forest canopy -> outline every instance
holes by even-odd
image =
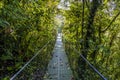
[[[71,2],[70,10],[68,10],[64,12],[64,16],[66,17],[65,25],[63,30],[65,41],[66,39],[66,48],[71,48],[69,47],[71,42],[72,46],[78,50],[86,58],[109,80],[113,80],[120,79],[119,74],[120,76],[120,68],[119,70],[120,64],[120,26],[120,3],[119,5],[120,1],[118,0],[81,0],[79,1],[75,0]],[[86,64],[82,61],[80,55],[79,57],[77,53],[68,51],[68,56],[75,75],[81,79],[84,80],[85,77],[87,77],[85,71],[87,71],[87,69]],[[94,73],[91,70],[90,74]],[[94,74],[90,79],[93,79]],[[80,70],[81,67],[84,70]],[[84,74],[86,75],[82,76],[80,76]],[[88,76],[89,78],[89,73]]]
[[[55,40],[56,38],[57,29],[59,26],[60,32],[62,28],[63,38],[63,39],[65,46],[66,51],[70,64],[72,70],[75,78],[77,80],[82,79],[80,80],[96,79],[96,75],[94,77],[93,71],[88,71],[88,65],[81,59],[80,54],[81,54],[94,66],[109,80],[119,80],[120,78],[120,68],[119,70],[120,64],[120,10],[120,1],[118,0],[64,0],[62,4],[60,5],[64,6],[64,9],[60,8],[58,8],[59,3],[63,1],[61,0],[8,0],[1,0],[0,3],[0,79],[7,79],[9,78],[19,70],[26,62],[30,60],[33,55],[40,49],[50,40]],[[44,58],[41,61],[41,63],[42,67],[46,67],[50,59],[50,54],[45,53],[40,56]],[[49,49],[49,52],[52,52],[54,45]],[[73,48],[78,50],[79,54],[73,51]],[[56,20],[56,16],[62,16],[60,20],[59,17]],[[59,21],[62,19],[64,20],[61,22]],[[44,52],[48,52],[45,49]],[[66,9],[65,10],[66,7],[70,7]],[[47,61],[46,59],[47,56]],[[91,74],[92,76],[89,75]]]
[[[54,18],[56,15],[56,11],[58,2],[53,0],[1,0],[0,3],[0,79],[8,76],[11,77],[17,71],[21,68],[23,64],[29,60],[34,54],[37,51],[41,48],[50,40],[54,39],[56,35],[56,31],[55,27]],[[43,54],[42,56],[44,56]]]

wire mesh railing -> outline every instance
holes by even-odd
[[[70,42],[69,42],[65,41],[67,42],[64,41],[66,49],[65,47],[66,50],[66,54],[67,53],[71,68],[72,69],[75,80],[106,80],[108,79],[104,77],[91,63],[78,51],[77,50],[75,47],[75,44],[74,44]],[[78,58],[80,57],[82,62],[85,63],[85,66],[84,66],[81,64],[78,65]],[[80,72],[84,72],[85,73],[80,73]],[[83,79],[80,78],[81,76],[82,78]],[[85,69],[82,69],[83,68]]]
[[[53,40],[50,41],[43,46],[29,61],[15,74],[9,79],[12,80],[35,80],[40,79],[38,80],[43,80],[44,75],[47,68],[48,63],[52,56],[52,49],[53,51],[55,41]]]

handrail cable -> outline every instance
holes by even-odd
[[[88,63],[88,64],[103,80],[107,80],[107,78],[104,77],[79,51],[72,47],[72,49],[74,49],[75,52],[77,52],[78,54],[80,54],[81,58],[86,62]],[[65,37],[64,40],[66,40]],[[66,41],[64,41],[65,43]],[[68,42],[68,41],[67,41]]]
[[[14,76],[10,78],[10,80],[14,80],[17,75],[20,74],[21,70],[22,72],[24,68],[25,70],[25,67],[38,55],[46,46],[47,48],[47,46],[51,41],[51,40],[47,42],[35,55],[22,67],[17,73],[13,75]]]
[[[87,62],[90,67],[100,76],[103,80],[107,80],[108,79],[104,77],[93,65],[81,54],[80,53],[81,52],[78,52],[74,47],[74,52],[75,50],[78,54],[79,53],[82,58],[85,62]]]

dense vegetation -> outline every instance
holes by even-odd
[[[56,8],[58,2],[57,2],[53,0],[1,0],[0,3],[0,79],[5,77],[6,76],[10,76],[20,69],[20,67],[32,57],[36,51],[37,51],[50,40],[55,38],[56,34],[56,31],[54,27],[55,26],[54,22],[54,18],[56,13],[57,6]],[[46,56],[44,57],[47,53],[42,55],[45,59]],[[43,61],[45,64],[44,60]],[[52,51],[51,49],[50,51]]]
[[[51,39],[55,39],[56,33],[56,26],[60,26],[59,27],[64,25],[63,30],[63,39],[65,42],[65,46],[66,50],[69,60],[75,79],[82,80],[91,80],[98,78],[98,75],[91,70],[90,70],[88,66],[81,58],[79,53],[83,54],[85,58],[91,62],[104,76],[110,80],[119,80],[120,78],[120,68],[119,70],[120,64],[120,15],[120,1],[118,0],[65,0],[71,2],[71,5],[69,10],[61,9],[61,10],[57,8],[59,0],[58,1],[52,0],[1,0],[0,3],[0,79],[6,79],[7,76],[11,77],[14,73],[18,71],[37,51]],[[39,58],[36,59],[36,61],[39,61],[42,68],[40,69],[44,69],[49,61],[50,57],[50,53],[49,55],[46,48]],[[64,20],[61,26],[59,20],[55,20],[56,14],[57,16],[61,15],[64,16]],[[53,48],[49,46],[49,52],[51,52]],[[73,50],[74,48],[78,50],[80,52],[78,53]],[[41,61],[38,60],[41,58]],[[31,72],[33,71],[35,70],[31,70]],[[58,29],[61,30],[61,28]]]
[[[78,0],[71,2],[70,10],[68,10],[64,12],[65,14],[66,20],[64,28],[64,33],[66,44],[66,51],[69,51],[68,55],[71,65],[72,68],[74,72],[73,72],[76,76],[77,80],[79,78],[82,80],[86,79],[89,80],[98,79],[92,77],[96,75],[91,73],[94,73],[94,71],[89,72],[87,69],[89,68],[87,64],[83,61],[79,55],[79,54],[74,51],[73,52],[73,48],[77,49],[80,53],[84,55],[84,57],[88,59],[102,74],[110,80],[119,80],[120,78],[120,68],[119,70],[120,64],[120,21],[120,13],[119,9],[120,9],[119,5],[120,1],[116,0],[92,0],[93,1],[87,0],[76,1]],[[90,74],[86,75],[87,73],[85,72],[87,72]],[[69,47],[72,46],[72,48]]]

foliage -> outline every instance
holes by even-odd
[[[74,77],[79,80],[80,79],[84,80],[93,79],[98,79],[99,76],[91,70],[89,69],[87,64],[81,59],[80,54],[76,53],[73,49],[76,49],[88,60],[106,77],[110,80],[113,80],[120,79],[120,68],[119,70],[120,64],[120,30],[119,25],[120,27],[120,13],[119,9],[120,5],[120,1],[118,0],[73,0],[65,0],[71,2],[70,10],[64,10],[57,9],[58,1],[60,0],[5,0],[1,0],[0,3],[0,54],[1,52],[0,59],[0,79],[4,78],[6,80],[10,77],[22,67],[34,54],[37,51],[47,42],[50,40],[55,38],[56,31],[55,30],[55,29],[57,25],[60,33],[62,28],[63,28],[64,41],[66,42],[65,45],[66,50],[72,70],[73,70]],[[41,69],[45,69],[46,65],[47,65],[50,58],[50,54],[45,53],[38,57],[42,58],[41,59],[40,63],[41,65]],[[61,25],[60,19],[54,21],[57,13],[57,16],[63,16],[64,20]],[[34,69],[35,66],[30,66]],[[30,67],[30,71],[33,72],[31,68]],[[53,49],[48,50],[51,52],[52,50]],[[60,27],[64,25],[64,27]],[[45,64],[42,63],[45,62]]]
[[[119,51],[120,53],[119,44],[119,40],[120,33],[119,35],[120,30],[119,26],[120,24],[119,20],[120,18],[119,13],[120,15],[119,9],[119,5],[120,1],[116,0],[114,1],[110,0],[106,0],[102,2],[99,2],[103,0],[92,0],[92,2],[91,2],[87,0],[82,0],[82,2],[80,1],[74,1],[71,3],[70,10],[65,11],[65,14],[66,20],[63,32],[64,32],[65,37],[64,37],[68,42],[72,42],[74,44],[70,46],[72,46],[75,48],[87,58],[102,74],[110,80],[113,80],[120,79],[119,75],[120,71],[119,66],[120,68],[119,62],[120,58],[118,57],[120,56]],[[75,53],[77,52],[70,52],[71,51],[67,49],[70,44],[66,43],[66,51],[68,51],[69,52],[68,55],[70,61],[75,61],[73,62],[69,62],[71,63],[71,67],[74,68],[75,72],[75,76],[83,79],[86,77],[80,76],[84,74],[86,76],[84,73],[86,71],[87,73],[87,70],[85,62],[82,61],[80,56],[78,57],[79,54]],[[83,69],[83,71],[78,69],[81,68]],[[92,70],[90,74],[94,73],[92,72]],[[91,79],[93,78],[89,76]],[[82,65],[83,67],[80,66]]]
[[[54,26],[54,18],[56,14],[56,7],[58,2],[53,0],[14,0],[1,0],[0,3],[0,54],[1,52],[0,59],[0,78],[7,76],[11,77],[14,73],[19,70],[21,66],[33,56],[35,52],[39,50],[44,44],[50,40],[55,38],[55,34],[56,32]]]

